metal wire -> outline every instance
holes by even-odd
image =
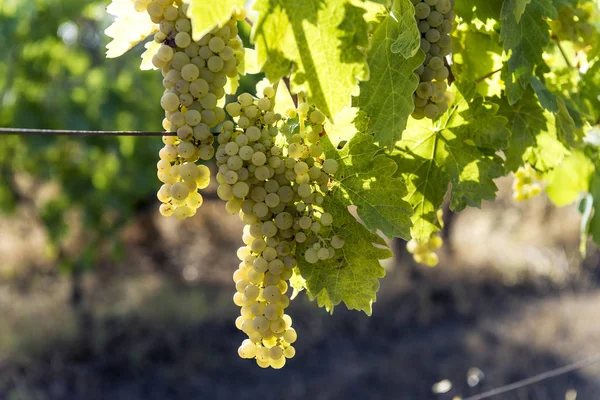
[[[559,368],[552,370],[515,382],[511,384],[487,391],[476,395],[464,398],[461,400],[482,400],[511,391],[558,376],[587,367],[600,362],[600,353],[585,359],[577,361]]]
[[[11,135],[40,136],[175,136],[177,132],[158,132],[136,131],[97,131],[75,130],[61,130],[39,129],[17,128],[0,128],[0,135]]]

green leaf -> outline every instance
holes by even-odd
[[[553,118],[551,114],[543,110],[532,91],[528,90],[521,101],[511,106],[505,98],[501,99],[499,113],[509,120],[509,128],[512,133],[509,148],[504,151],[506,158],[506,168],[512,172],[525,163],[531,164],[537,171],[544,172],[550,170],[560,163],[568,152],[564,145],[558,140],[555,127],[548,122]]]
[[[578,206],[578,208],[581,214],[580,231],[580,252],[582,257],[586,258],[587,246],[587,240],[589,236],[591,221],[594,211],[594,200],[591,194],[587,192],[582,198]]]
[[[546,188],[546,192],[551,201],[559,207],[565,206],[572,203],[578,199],[582,192],[588,192],[589,188],[590,178],[594,171],[594,164],[580,151],[574,151],[569,156],[564,159],[562,163],[549,173],[546,179],[549,183]]]
[[[597,169],[592,175],[590,181],[590,193],[593,199],[593,213],[591,217],[588,222],[588,232],[596,244],[600,245],[600,173]]]
[[[325,127],[328,139],[330,140],[333,147],[337,148],[340,143],[344,143],[350,141],[359,131],[356,125],[356,121],[360,114],[358,108],[352,107],[346,107],[336,116],[333,125],[326,121]]]
[[[114,39],[106,45],[107,50],[106,57],[111,58],[119,57],[152,34],[158,30],[158,26],[152,22],[148,14],[135,11],[132,2],[113,0],[106,8],[106,12],[116,17],[115,21],[103,32],[109,37]]]
[[[415,56],[420,48],[420,43],[421,35],[415,22],[414,17],[414,5],[408,0],[396,0],[393,5],[390,15],[382,22],[382,25],[390,25],[385,28],[385,36],[379,39],[387,40],[391,38],[393,41],[390,47],[393,54],[401,54],[406,59]],[[377,31],[373,40],[377,40]]]
[[[417,121],[412,120],[402,139],[397,145],[393,157],[399,167],[398,171],[407,184],[409,193],[405,198],[413,207],[413,235],[418,239],[425,239],[440,228],[436,213],[442,203],[449,184],[451,184],[450,208],[459,212],[467,206],[480,207],[482,200],[494,200],[497,189],[493,179],[501,176],[504,171],[501,160],[495,153],[495,148],[504,147],[510,134],[506,128],[507,119],[496,114],[498,106],[478,98],[469,103],[463,99],[457,100],[457,104],[451,108],[446,117],[434,123],[425,120]]]
[[[476,18],[484,22],[489,19],[492,20],[499,20],[501,9],[503,4],[503,0],[472,0],[468,1],[455,1],[454,10],[460,18],[468,22],[469,22]]]
[[[556,114],[559,110],[557,97],[545,86],[537,76],[532,76],[530,80],[531,86],[535,92],[543,108],[544,108]]]
[[[353,205],[357,207],[357,213],[367,228],[374,232],[379,230],[388,237],[400,237],[406,239],[410,239],[410,232],[412,208],[406,201],[401,199],[407,195],[406,186],[401,179],[392,177],[398,168],[391,158],[379,153],[381,149],[372,143],[372,136],[359,133],[339,151],[332,150],[327,152],[327,158],[336,158],[340,167],[336,175],[336,186],[334,194],[347,206]]]
[[[358,81],[368,79],[368,69],[364,53],[359,47],[364,48],[368,47],[368,25],[364,18],[365,10],[352,4],[349,0],[257,0],[253,8],[259,12],[259,17],[253,28],[252,39],[256,46],[259,64],[263,66],[263,70],[270,81],[274,82],[291,73],[291,90],[295,93],[304,90],[310,103],[314,104],[331,119],[345,107],[351,105],[351,97],[358,95]]]
[[[323,207],[334,216],[333,233],[342,236],[345,241],[344,247],[336,251],[336,256],[332,259],[312,264],[307,263],[302,256],[298,258],[298,265],[303,277],[306,281],[307,293],[311,299],[316,298],[319,306],[324,307],[332,313],[334,307],[343,301],[348,309],[354,309],[363,311],[369,316],[372,311],[372,304],[376,299],[376,294],[380,287],[379,279],[385,277],[385,270],[380,264],[380,260],[389,258],[393,255],[381,238],[364,227],[350,214],[347,207],[339,196],[326,197]],[[296,249],[301,255],[305,250],[305,246],[300,246]]]
[[[157,69],[152,63],[152,57],[157,53],[159,48],[161,44],[156,42],[153,40],[148,42],[143,46],[147,49],[141,55],[142,60],[140,68],[142,70],[153,70]]]
[[[289,280],[289,283],[293,290],[294,291],[290,297],[290,301],[296,298],[300,292],[306,289],[306,280],[302,276],[300,271],[298,267],[293,268],[293,273]]]
[[[531,0],[515,0],[514,13],[515,18],[518,24],[522,16],[525,11],[526,6],[530,3],[531,3]]]
[[[561,142],[567,146],[574,146],[577,140],[579,139],[582,132],[580,129],[576,129],[574,121],[569,112],[563,99],[558,99],[558,105],[559,109],[555,117],[557,137]]]
[[[304,285],[310,297],[317,299],[319,305],[332,312],[334,306],[343,301],[349,309],[359,309],[370,315],[379,285],[378,279],[386,274],[378,261],[392,256],[384,240],[373,232],[379,230],[389,236],[409,237],[411,206],[401,199],[407,194],[402,180],[392,177],[397,167],[392,159],[381,153],[381,149],[372,143],[372,136],[359,133],[340,150],[335,149],[326,139],[323,143],[327,158],[338,160],[339,169],[335,175],[335,185],[330,195],[325,198],[323,208],[334,216],[334,222],[331,235],[338,234],[345,239],[345,246],[336,252],[334,259],[319,262],[313,265],[306,262],[302,257],[298,257],[299,268],[305,282],[297,281],[298,290]],[[356,206],[356,212],[362,224],[349,211],[349,206]],[[306,248],[300,244],[297,254],[303,254]]]
[[[510,56],[503,73],[503,78],[506,84],[506,90],[510,104],[515,104],[523,95],[525,90],[530,83],[536,67],[545,65],[542,55],[544,47],[549,44],[549,26],[545,18],[557,18],[557,13],[550,0],[537,0],[524,8],[523,0],[505,0],[501,12],[502,25],[501,30],[501,38],[504,43],[504,49]],[[516,15],[522,15],[519,20]]]
[[[420,40],[420,35],[416,27],[414,16],[414,7],[409,0],[397,1],[391,14],[385,18],[373,35],[371,48],[368,53],[368,62],[370,70],[370,80],[360,83],[360,95],[354,103],[369,116],[369,121],[366,132],[373,134],[376,142],[391,149],[400,138],[406,126],[408,118],[414,109],[414,102],[412,96],[418,85],[419,80],[414,71],[424,60],[424,52],[418,52]]]
[[[452,71],[459,85],[472,84],[477,84],[477,92],[483,96],[501,95],[502,86],[499,81],[499,74],[489,74],[502,67],[502,47],[499,43],[498,35],[494,32],[490,33],[484,33],[476,31],[457,31],[454,35],[453,49],[455,53],[453,59]],[[485,76],[490,76],[486,79],[481,79]]]
[[[189,6],[187,14],[192,23],[193,40],[199,40],[217,26],[221,27],[229,21],[235,8],[243,8],[246,0],[221,0],[217,1],[211,0],[184,0]]]

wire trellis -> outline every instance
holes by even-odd
[[[176,136],[177,132],[163,132],[135,131],[99,131],[77,130],[61,130],[39,129],[17,128],[0,128],[0,135],[12,135],[35,136],[139,136],[143,137],[158,136]]]

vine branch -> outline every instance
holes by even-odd
[[[566,53],[558,38],[554,37],[553,38],[566,64],[568,68],[572,69],[573,67],[573,65]]]
[[[75,130],[61,130],[39,129],[17,128],[0,128],[0,135],[12,135],[35,136],[146,136],[144,137],[153,136],[176,136],[177,132],[159,132],[137,131],[97,131]]]
[[[479,83],[490,77],[494,75],[502,70],[502,67],[492,71],[485,75],[475,80],[475,83]]]

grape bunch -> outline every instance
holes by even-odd
[[[216,28],[196,42],[192,40],[190,20],[186,17],[187,5],[178,0],[139,0],[135,2],[136,10],[148,13],[159,28],[153,39],[161,45],[152,59],[154,66],[162,70],[165,91],[160,103],[166,114],[162,124],[166,131],[177,133],[163,136],[164,146],[159,152],[158,177],[163,183],[157,195],[161,202],[160,211],[162,215],[185,219],[194,215],[204,200],[198,190],[210,184],[210,170],[205,166],[196,164],[198,160],[216,160],[218,171],[216,175],[218,197],[226,202],[225,209],[229,214],[237,214],[244,223],[242,238],[244,245],[236,252],[241,263],[233,275],[236,291],[232,301],[242,309],[235,325],[248,336],[237,351],[241,357],[255,359],[260,368],[282,368],[295,353],[293,345],[297,338],[290,316],[284,313],[290,302],[287,281],[293,276],[299,255],[312,264],[333,258],[345,239],[332,233],[333,216],[323,208],[324,198],[333,186],[333,176],[339,168],[336,160],[326,159],[320,140],[324,134],[325,115],[306,103],[286,111],[285,118],[274,111],[276,87],[265,87],[259,99],[245,92],[223,108],[227,82],[238,79],[238,68],[244,57],[242,42],[238,36],[237,21],[245,18],[244,10],[236,11],[228,23]],[[215,152],[215,137],[218,145]]]
[[[526,164],[520,167],[515,173],[515,178],[513,182],[513,199],[517,201],[524,201],[532,198],[542,193],[542,175],[529,164]]]
[[[418,263],[433,267],[439,263],[439,258],[435,251],[441,248],[443,244],[443,240],[439,234],[433,234],[429,239],[420,241],[412,238],[407,244],[407,251],[413,255],[414,260]]]
[[[244,10],[236,12],[231,20],[220,28],[216,28],[197,41],[193,41],[191,34],[191,21],[186,15],[188,5],[178,0],[136,0],[135,5],[137,11],[146,11],[160,28],[154,36],[154,41],[161,44],[152,60],[153,65],[162,70],[164,91],[160,104],[165,111],[163,127],[167,132],[176,132],[177,136],[163,135],[164,146],[159,153],[160,160],[157,165],[159,179],[163,184],[156,195],[161,202],[160,211],[163,216],[173,215],[180,219],[185,219],[194,215],[204,201],[198,189],[206,188],[210,182],[210,175],[207,166],[195,164],[199,160],[209,161],[214,155],[212,128],[226,119],[225,111],[218,103],[225,95],[225,87],[229,79],[238,79],[238,67],[244,56],[241,40],[238,36],[237,20],[245,18]]]
[[[329,190],[331,178],[338,168],[336,160],[323,160],[323,149],[319,143],[325,118],[322,113],[303,104],[296,110],[288,110],[288,122],[283,120],[282,116],[273,111],[275,91],[274,87],[265,87],[262,98],[256,99],[246,92],[238,96],[237,101],[227,104],[226,109],[234,121],[225,121],[217,138],[219,145],[215,156],[218,166],[217,181],[219,185],[216,193],[224,201],[227,212],[238,215],[245,224],[242,239],[245,245],[238,250],[239,268],[233,274],[236,290],[233,302],[242,308],[236,322],[236,327],[248,335],[238,350],[240,357],[254,359],[260,367],[283,368],[287,359],[294,356],[295,350],[292,345],[298,336],[291,326],[293,319],[284,313],[289,303],[287,280],[292,276],[296,261],[297,243],[311,244],[304,254],[306,261],[313,263],[331,258],[344,243],[341,237],[329,235],[333,217],[322,208],[325,193]],[[299,133],[293,133],[290,127],[289,117],[298,118]]]
[[[424,63],[415,71],[420,78],[420,82],[414,94],[415,109],[412,116],[417,119],[428,118],[434,120],[447,111],[449,98],[446,93],[447,89],[447,79],[449,75],[449,70],[444,58],[452,53],[451,34],[456,13],[452,10],[454,0],[411,0],[415,9],[415,16],[421,36],[421,49],[425,52],[426,56]]]

